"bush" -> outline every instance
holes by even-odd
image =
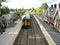
[[[1,13],[2,15],[5,14],[9,13],[9,8],[5,6],[1,8]]]
[[[15,13],[14,12],[13,17],[14,22],[16,20],[18,16],[17,13]]]
[[[47,3],[44,3],[40,6],[42,7],[36,8],[32,8],[31,11],[32,12],[42,15],[43,15],[43,10],[48,8],[48,7]]]
[[[0,18],[2,16],[1,13],[1,6],[0,9]]]

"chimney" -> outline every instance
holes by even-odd
[[[60,7],[60,2],[59,4],[59,9]]]
[[[53,5],[51,5],[51,8],[53,8]]]
[[[54,8],[57,8],[57,4],[54,4]]]

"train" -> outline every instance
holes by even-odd
[[[25,28],[29,28],[30,26],[30,14],[26,14],[25,17],[24,16],[22,23],[23,21],[23,26],[21,27]]]
[[[57,4],[54,4],[54,8],[52,4],[50,8],[49,6],[46,10],[43,11],[44,15],[44,18],[43,18],[45,22],[46,22],[52,27],[56,29],[56,31],[60,32],[60,8],[57,8]],[[59,3],[59,5],[60,5],[60,4]]]

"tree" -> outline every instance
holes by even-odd
[[[41,7],[43,9],[47,9],[48,7],[47,3],[43,3]]]
[[[1,15],[1,6],[0,8],[0,17]]]
[[[5,14],[9,13],[9,8],[5,6],[1,8],[1,14]]]
[[[10,9],[10,11],[14,12],[15,10],[14,9]]]
[[[34,8],[32,8],[31,10],[33,13],[34,9]]]
[[[43,3],[41,7],[39,7],[39,10],[41,11],[39,11],[42,16],[43,14],[43,10],[47,9],[48,7],[47,3]]]
[[[33,8],[32,7],[31,12],[34,12],[38,14],[43,15],[43,10],[48,8],[48,7],[47,3],[43,3],[42,6],[41,6],[38,8]]]

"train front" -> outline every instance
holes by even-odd
[[[23,28],[29,28],[30,26],[30,14],[26,14],[24,18],[23,19]]]

